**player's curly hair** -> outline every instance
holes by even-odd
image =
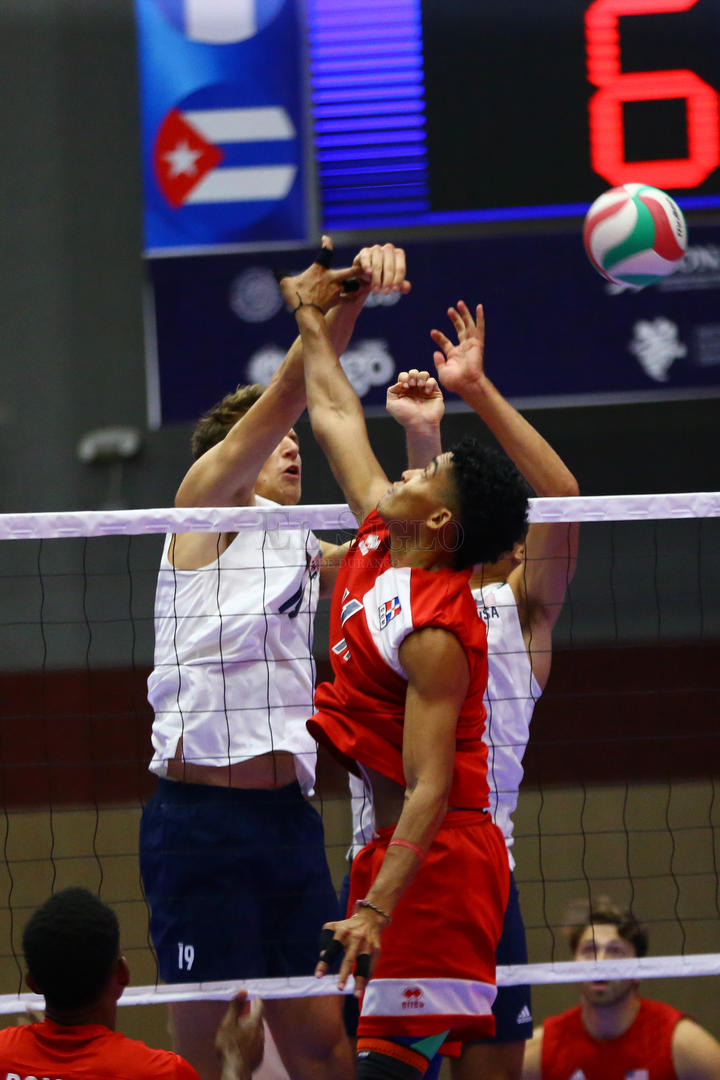
[[[493,562],[524,539],[528,526],[527,522],[529,487],[509,458],[503,453],[490,447],[484,446],[472,437],[466,437],[451,449],[453,470],[458,500],[459,534],[454,556],[455,569],[461,569],[483,562]]]
[[[49,1007],[64,1010],[73,1010],[90,1005],[99,998],[111,975],[113,964],[119,957],[119,924],[115,913],[88,890],[77,886],[54,894],[33,913],[23,932],[22,945],[28,971],[44,996]]]
[[[568,936],[568,940],[572,953],[576,952],[581,938],[588,927],[594,925],[610,925],[615,927],[618,935],[634,947],[636,957],[641,958],[647,954],[649,942],[648,930],[636,920],[633,914],[609,904],[586,911],[585,917],[571,928]]]
[[[262,395],[266,389],[265,385],[256,383],[237,387],[236,390],[226,395],[202,415],[196,424],[191,439],[191,448],[195,461],[212,447],[223,440],[229,431],[240,418],[246,414]]]

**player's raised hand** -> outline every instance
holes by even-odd
[[[377,244],[360,250],[353,261],[353,266],[359,279],[370,292],[387,294],[398,292],[405,294],[411,290],[411,284],[406,279],[406,262],[404,250],[389,243],[382,245]]]
[[[461,394],[472,385],[481,385],[485,377],[484,370],[484,345],[485,331],[483,305],[477,305],[475,319],[464,301],[460,300],[456,306],[448,309],[448,313],[457,334],[457,343],[451,340],[440,331],[433,329],[429,334],[439,349],[434,354],[434,360],[440,383],[448,390]]]
[[[435,378],[426,371],[413,369],[399,373],[397,382],[388,388],[386,396],[386,410],[406,430],[438,426],[444,414],[444,400],[442,391]]]
[[[321,249],[313,263],[299,275],[294,276],[286,275],[280,277],[279,284],[282,296],[292,313],[305,306],[316,308],[324,314],[350,294],[343,291],[343,284],[356,277],[356,269],[352,267],[336,270],[329,269],[332,250],[332,239],[328,236],[323,236]]]

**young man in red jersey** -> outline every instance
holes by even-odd
[[[338,574],[331,616],[331,657],[336,681],[318,687],[310,731],[356,774],[362,773],[372,785],[378,834],[354,860],[351,881],[352,916],[325,926],[330,938],[317,971],[324,974],[328,960],[344,946],[340,986],[354,969],[358,992],[365,991],[359,1025],[357,1076],[361,1078],[422,1077],[441,1043],[493,1032],[494,955],[507,899],[509,876],[503,840],[488,811],[487,751],[482,739],[487,663],[486,633],[468,585],[473,564],[495,560],[523,538],[526,529],[527,487],[510,460],[469,440],[436,457],[426,469],[408,470],[391,486],[370,447],[361,405],[343,373],[327,333],[324,313],[341,299],[342,282],[353,273],[373,277],[376,254],[371,248],[353,269],[333,272],[316,263],[301,275],[281,281],[284,298],[297,319],[304,350],[308,410],[315,437],[321,445],[361,527]]]
[[[611,979],[580,984],[581,1004],[561,1014],[549,1018],[535,1032],[527,1047],[523,1069],[523,1080],[688,1080],[717,1080],[720,1076],[720,1044],[710,1033],[673,1006],[640,997],[636,980]],[[570,939],[575,959],[580,961],[615,960],[644,956],[647,950],[647,934],[632,917],[609,909],[590,912],[586,923],[575,928]]]
[[[52,896],[34,912],[23,932],[23,950],[27,965],[27,982],[31,990],[46,997],[45,1020],[0,1030],[0,1075],[6,1080],[28,1080],[32,1077],[91,1078],[95,1080],[200,1080],[197,1071],[176,1053],[153,1049],[116,1031],[117,1002],[130,980],[127,962],[120,952],[118,919],[113,911],[85,888],[69,888]],[[222,1080],[248,1080],[263,1055],[259,1000],[250,1006],[243,992],[228,1007],[216,1035],[216,1048],[222,1071]]]

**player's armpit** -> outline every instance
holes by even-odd
[[[350,547],[352,540],[340,545],[335,545],[319,540],[322,552],[322,560],[320,568],[320,598],[326,598],[331,596],[340,566]]]

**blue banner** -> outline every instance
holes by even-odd
[[[166,0],[137,0],[142,111],[142,154],[145,248],[151,254],[206,250],[230,245],[304,242],[306,238],[306,190],[304,147],[309,138],[302,110],[300,28],[294,0]]]
[[[370,297],[342,363],[369,411],[384,409],[385,388],[401,369],[413,366],[433,370],[431,327],[448,331],[447,307],[462,298],[470,305],[484,303],[487,327],[486,370],[507,397],[530,404],[566,404],[720,394],[720,228],[691,228],[689,251],[677,272],[660,284],[638,292],[619,293],[589,266],[579,233],[449,240],[407,245],[408,276],[414,287],[409,297]],[[270,268],[277,264],[303,270],[311,255],[296,251],[153,261],[149,266],[154,296],[157,354],[149,384],[155,388],[150,419],[159,422],[190,421],[240,382],[268,382],[294,336],[294,322],[283,306]],[[350,262],[356,250],[338,249],[335,266]]]

